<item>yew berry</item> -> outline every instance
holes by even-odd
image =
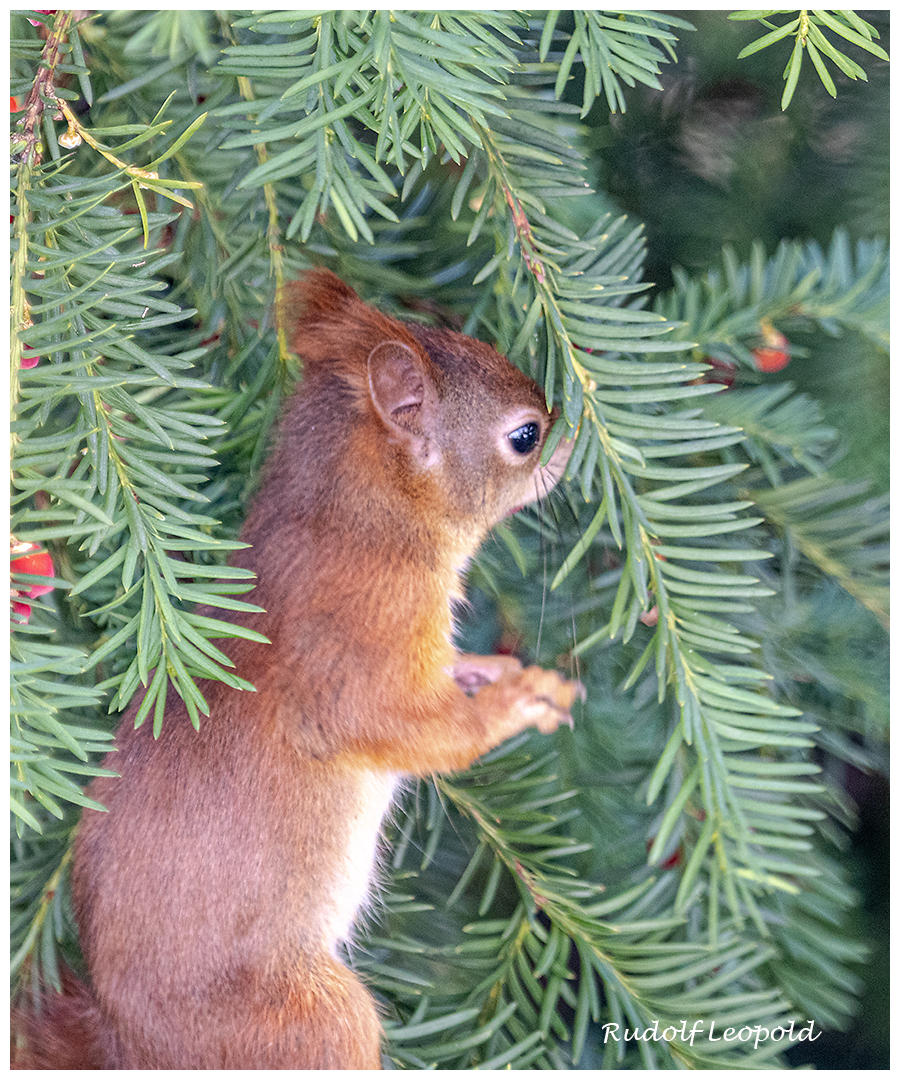
[[[52,559],[48,552],[40,549],[37,545],[29,542],[17,542],[13,540],[11,544],[11,573],[51,577],[55,575]],[[20,598],[34,599],[53,590],[54,585],[35,583],[31,584],[20,583],[11,585],[11,608],[18,622],[27,622],[31,613],[31,605]]]
[[[753,356],[756,369],[765,373],[777,372],[783,369],[790,362],[789,344],[788,339],[767,321],[763,320],[759,325],[763,340],[763,345],[751,350]]]

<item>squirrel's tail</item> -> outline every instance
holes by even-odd
[[[62,991],[43,990],[39,1002],[26,1009],[21,1005],[13,1008],[11,1020],[11,1068],[16,1069],[48,1069],[63,1070],[103,1069],[108,1067],[101,1043],[103,1025],[99,1007],[89,987],[68,968],[64,966],[61,971]]]

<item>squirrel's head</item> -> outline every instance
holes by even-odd
[[[415,512],[430,523],[471,535],[476,544],[486,530],[510,512],[545,495],[560,480],[569,456],[571,445],[563,441],[546,466],[540,466],[541,453],[555,417],[548,412],[541,388],[490,346],[462,334],[398,321],[372,308],[330,271],[316,270],[292,286],[286,297],[294,330],[291,345],[306,363],[310,394],[340,382],[343,406],[353,411],[352,438],[355,455],[363,458],[374,483],[392,482],[398,498],[412,500]]]

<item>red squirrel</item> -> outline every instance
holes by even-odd
[[[274,451],[241,536],[251,545],[232,560],[256,572],[252,598],[265,612],[229,616],[269,637],[271,645],[236,637],[219,642],[255,694],[212,681],[201,684],[211,712],[196,732],[179,697],[169,694],[161,736],[132,724],[137,704],[124,715],[114,752],[103,762],[121,778],[97,777],[88,791],[108,812],[85,810],[73,850],[72,895],[89,982],[67,973],[63,994],[47,993],[15,1065],[25,1068],[180,1069],[380,1069],[382,1030],[375,1000],[340,957],[369,891],[382,821],[402,778],[463,769],[481,754],[529,726],[548,733],[570,719],[579,684],[506,656],[462,656],[453,647],[453,604],[462,598],[461,574],[489,529],[507,514],[551,490],[565,469],[570,445],[564,442],[544,467],[539,460],[552,420],[538,386],[491,347],[456,332],[400,322],[367,305],[333,273],[318,269],[285,291],[293,329],[292,347],[305,361],[303,380],[286,407]]]

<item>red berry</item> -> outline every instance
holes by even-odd
[[[26,543],[14,544],[11,565],[11,573],[54,577],[54,568],[50,554],[38,548],[36,544]],[[11,587],[11,605],[13,614],[19,617],[17,621],[26,623],[31,613],[31,605],[25,602],[23,598],[32,599],[52,591],[55,586],[37,583],[29,584],[22,583]]]
[[[789,344],[788,339],[766,320],[761,320],[760,327],[764,345],[751,350],[757,370],[768,373],[782,370],[790,362]]]
[[[11,570],[15,573],[53,577],[54,569],[51,556],[48,552],[38,549],[36,545],[28,545],[32,550],[24,554],[16,556],[12,559]],[[23,587],[29,597],[33,598],[52,591],[54,586],[36,583]]]
[[[782,370],[788,363],[790,359],[789,354],[781,350],[769,348],[759,348],[752,350],[755,360],[756,369],[762,372],[776,372]]]

